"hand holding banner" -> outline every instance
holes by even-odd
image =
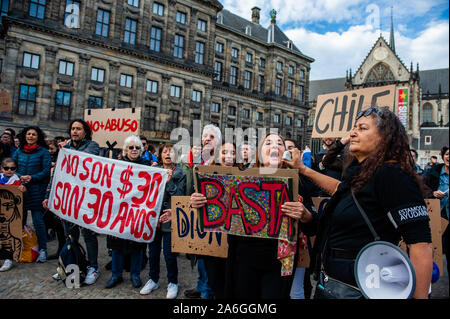
[[[68,221],[96,232],[134,241],[148,243],[153,240],[161,208],[166,183],[168,178],[166,170],[128,162],[109,159],[63,148],[60,150],[54,172],[48,206],[56,215]]]

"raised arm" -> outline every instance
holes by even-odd
[[[301,152],[296,148],[290,151],[292,155],[292,160],[290,161],[283,160],[286,164],[293,168],[298,170],[298,172],[308,178],[314,183],[322,189],[331,195],[333,195],[336,191],[340,182],[339,180],[333,178],[326,175],[320,173],[304,165],[301,160]]]

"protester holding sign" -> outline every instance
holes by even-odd
[[[214,291],[214,295],[216,299],[221,299],[225,298],[225,285],[227,281],[228,273],[226,266],[227,260],[223,258],[208,256],[204,256],[206,270],[208,277],[208,281]],[[234,144],[229,143],[225,142],[227,143],[223,143],[219,150],[215,160],[211,165],[215,165],[216,160],[220,166],[228,167],[236,165],[236,148]],[[199,193],[195,193],[190,197],[195,201],[195,197],[203,197],[203,195]],[[227,240],[228,235],[227,237],[221,240]]]
[[[265,299],[272,298],[278,299],[283,298],[289,298],[292,280],[292,273],[286,276],[282,276],[282,264],[279,259],[280,246],[284,241],[280,241],[270,238],[265,238],[249,237],[229,235],[229,249],[226,273],[225,294],[225,298],[261,298]],[[275,134],[268,134],[259,144],[257,156],[257,166],[275,169],[286,167],[282,160],[283,153],[286,149],[283,138]],[[295,202],[285,202],[281,207],[281,211],[286,215],[297,220],[307,209],[300,200]],[[191,196],[191,203],[193,208],[201,208],[206,204],[207,200],[204,195],[198,193]],[[312,202],[310,199],[306,200],[309,194],[300,194],[311,209]],[[292,260],[296,260],[295,256]]]
[[[216,126],[212,124],[204,126],[202,133],[202,141],[201,139],[202,147],[201,154],[198,154],[197,145],[193,146],[191,151],[192,155],[192,163],[191,168],[194,164],[201,165],[207,165],[213,162],[216,150],[221,145],[222,135],[220,129]],[[208,282],[208,278],[205,266],[204,257],[195,255],[191,257],[197,261],[198,279],[196,287],[186,290],[183,294],[188,298],[200,298],[209,299],[214,298],[212,288]],[[192,180],[191,194],[194,192],[194,184]]]
[[[112,288],[123,281],[122,275],[124,266],[124,258],[126,254],[130,254],[130,275],[133,287],[137,288],[142,285],[140,274],[142,268],[143,256],[146,246],[145,244],[108,235],[107,238],[107,247],[112,250],[112,277],[106,284],[105,288]],[[141,140],[139,137],[132,135],[125,139],[122,153],[124,161],[150,166],[150,162],[142,158],[144,148]]]
[[[415,269],[416,283],[414,298],[427,298],[430,286],[433,263],[429,219],[421,190],[421,181],[416,173],[408,153],[408,140],[404,127],[394,113],[385,108],[371,107],[357,115],[355,124],[350,134],[350,152],[349,165],[345,170],[342,182],[331,177],[323,175],[303,165],[299,151],[292,151],[292,161],[287,162],[290,166],[297,168],[301,174],[309,178],[332,196],[319,220],[316,215],[306,211],[302,212],[300,219],[303,231],[308,235],[317,234],[315,242],[311,267],[318,273],[322,265],[327,276],[356,287],[356,281],[353,270],[356,256],[360,250],[374,238],[352,196],[352,191],[369,218],[381,240],[390,242],[397,245],[401,237],[408,246],[411,261]],[[315,298],[323,297],[322,291],[318,285]]]
[[[19,176],[21,181],[27,188],[27,196],[24,205],[23,223],[25,224],[27,219],[27,211],[31,209],[33,224],[38,238],[39,248],[39,256],[35,262],[46,262],[47,258],[47,232],[44,221],[43,214],[44,213],[42,203],[45,197],[48,183],[50,178],[51,158],[45,140],[45,134],[38,126],[28,126],[22,130],[20,134],[21,146],[15,153],[13,157],[16,161],[18,165],[17,175]]]
[[[174,162],[174,156],[173,145],[170,143],[165,143],[159,149],[158,163],[162,163],[162,168],[166,169],[169,173],[169,178],[165,188],[163,200],[159,222],[159,226],[156,231],[154,240],[148,245],[149,249],[149,274],[150,278],[140,292],[142,294],[148,294],[159,287],[160,264],[161,246],[163,244],[163,252],[166,264],[168,281],[167,296],[168,299],[175,299],[178,293],[178,276],[177,255],[171,252],[171,197],[184,195],[186,190],[186,176],[181,167]]]
[[[79,151],[98,156],[100,151],[98,143],[92,140],[92,131],[88,123],[81,119],[76,119],[71,122],[69,128],[70,140],[63,146],[65,148]],[[87,251],[87,255],[89,263],[88,270],[84,283],[90,285],[95,283],[99,276],[98,265],[98,242],[96,233],[86,228],[80,228],[85,241]],[[78,240],[80,231],[78,226],[66,221],[64,223],[66,235],[71,234]]]

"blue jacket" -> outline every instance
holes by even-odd
[[[45,198],[48,183],[50,179],[51,161],[51,157],[49,151],[41,146],[38,147],[30,153],[26,153],[23,148],[17,149],[13,157],[18,162],[18,169],[16,173],[19,177],[26,175],[30,175],[31,179],[30,183],[25,185],[27,189],[27,193],[24,202],[24,210],[43,210],[42,202]]]

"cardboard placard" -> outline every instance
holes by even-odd
[[[224,258],[228,257],[228,248],[227,235],[220,232],[202,232],[200,228],[197,212],[197,209],[192,209],[189,203],[191,197],[187,196],[172,196],[172,232],[171,241],[172,252],[210,256]]]
[[[125,108],[121,109],[107,108],[105,109],[86,109],[84,115],[84,119],[89,125],[93,131],[92,139],[98,143],[100,147],[105,147],[110,149],[117,148],[122,148],[124,140],[131,135],[135,135],[139,136],[140,128],[141,108]]]
[[[153,241],[159,218],[168,174],[165,169],[157,168],[125,161],[115,160],[93,155],[83,152],[62,148],[59,152],[53,175],[52,185],[48,203],[49,209],[59,217],[95,232],[138,242],[149,243]]]
[[[312,138],[335,137],[343,137],[352,129],[355,122],[356,115],[361,111],[373,106],[388,107],[394,112],[395,98],[395,85],[388,86],[376,87],[319,95],[317,99],[315,117],[312,135]]]
[[[12,111],[12,105],[10,93],[9,91],[2,91],[4,92],[0,92],[0,111]]]
[[[19,190],[17,186],[0,185],[0,259],[11,259],[17,262],[19,262],[22,250],[22,233],[23,193]]]
[[[204,194],[207,198],[207,204],[199,211],[200,223],[203,230],[223,232],[241,236],[281,239],[292,241],[296,239],[298,228],[298,222],[281,212],[281,206],[285,201],[298,201],[298,175],[295,170],[281,169],[266,171],[258,168],[241,171],[236,167],[206,166],[196,166],[194,170],[195,185],[197,192]]]

